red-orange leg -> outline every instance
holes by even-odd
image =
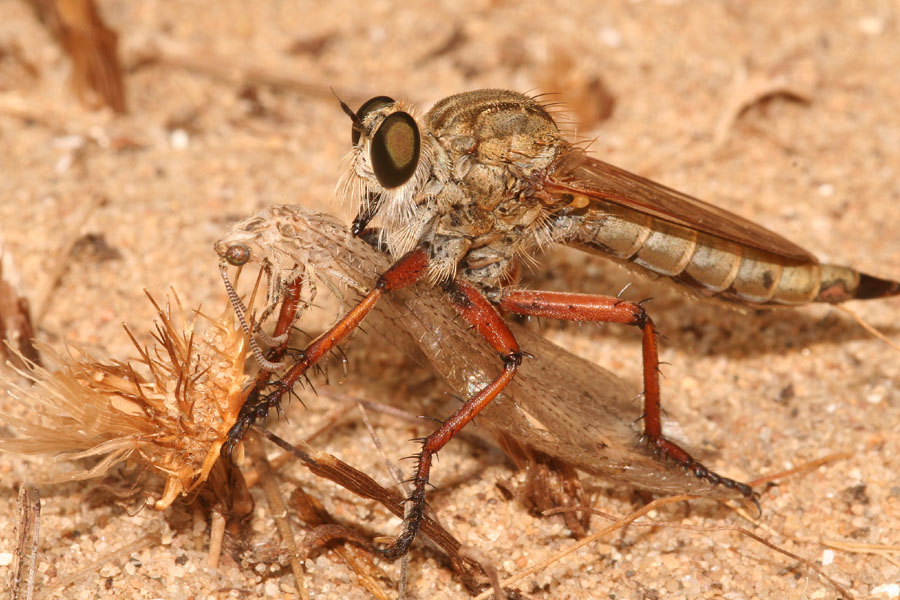
[[[275,389],[264,396],[259,393],[269,373],[262,373],[241,409],[236,423],[227,433],[227,440],[222,449],[223,454],[230,455],[236,443],[242,439],[247,430],[254,422],[267,416],[271,408],[279,406],[282,398],[310,368],[325,356],[359,325],[363,319],[384,294],[416,283],[426,272],[428,258],[424,250],[418,249],[410,252],[401,258],[379,277],[374,288],[351,310],[329,330],[314,340],[302,351],[295,356],[296,361],[287,372],[275,385]],[[296,313],[299,296],[299,282],[294,282],[289,288],[281,309],[275,335],[287,332]],[[276,354],[284,353],[286,341],[276,349]]]
[[[434,432],[424,439],[413,479],[413,489],[408,500],[411,504],[406,517],[404,530],[392,544],[380,552],[388,558],[395,558],[405,554],[416,535],[424,514],[425,500],[425,489],[429,479],[432,458],[459,431],[468,423],[508,385],[515,375],[522,360],[522,355],[515,337],[501,316],[480,292],[468,283],[457,281],[447,284],[446,289],[452,303],[459,313],[498,353],[504,365],[503,373],[468,400]]]
[[[745,484],[720,476],[706,468],[683,449],[663,436],[660,409],[660,390],[657,336],[654,324],[641,305],[613,297],[583,294],[506,289],[501,293],[498,305],[504,310],[523,315],[550,318],[560,320],[620,323],[639,327],[642,331],[642,344],[644,391],[643,439],[657,452],[701,478],[715,484],[735,489],[750,499],[754,496],[752,489]]]
[[[267,352],[267,360],[274,362],[279,362],[283,356],[288,346],[290,329],[296,319],[304,283],[305,274],[286,285],[277,322],[272,336],[277,339],[283,338],[282,342]],[[265,383],[271,373],[265,369],[260,369],[254,383],[254,390],[260,389]]]

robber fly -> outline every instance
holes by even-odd
[[[639,327],[642,332],[644,402],[642,439],[655,453],[709,483],[737,490],[747,498],[755,498],[750,487],[714,474],[662,433],[656,328],[642,305],[615,297],[515,289],[519,262],[554,243],[570,245],[623,262],[644,273],[668,277],[697,294],[736,304],[773,307],[882,297],[900,294],[900,283],[866,275],[848,267],[821,264],[811,254],[766,229],[713,206],[587,156],[583,150],[565,139],[545,106],[533,98],[506,90],[481,90],[447,97],[418,120],[408,105],[380,95],[355,111],[340,103],[352,122],[352,144],[338,188],[341,196],[359,208],[351,230],[361,235],[376,216],[381,220],[377,240],[394,261],[368,293],[334,327],[311,343],[274,387],[246,409],[231,438],[237,440],[248,422],[267,413],[306,371],[354,329],[382,296],[424,281],[442,290],[449,304],[498,354],[504,370],[470,395],[466,402],[423,441],[414,475],[408,515],[401,535],[382,552],[390,558],[404,554],[415,537],[424,511],[425,493],[434,454],[514,380],[525,355],[512,331],[498,311],[564,320],[615,322]],[[243,265],[251,256],[246,247],[235,244],[219,250],[224,264]]]

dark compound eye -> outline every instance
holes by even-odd
[[[249,248],[242,244],[234,244],[229,246],[224,256],[225,260],[230,264],[234,266],[241,266],[247,263],[250,259],[251,254]]]
[[[358,123],[362,123],[366,116],[373,111],[395,102],[395,100],[386,96],[377,96],[367,101],[357,110],[356,115]],[[356,146],[361,136],[361,132],[355,127],[352,130],[352,144]]]
[[[415,172],[420,154],[420,134],[414,118],[406,112],[395,112],[385,118],[372,137],[370,156],[373,170],[380,184],[385,188],[394,188],[406,183]]]

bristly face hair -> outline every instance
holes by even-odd
[[[45,346],[40,350],[59,366],[53,372],[29,362],[26,370],[19,371],[32,385],[18,385],[7,381],[12,394],[29,410],[26,417],[2,415],[2,419],[19,437],[0,439],[0,450],[17,453],[53,455],[59,460],[102,459],[91,467],[52,473],[46,478],[50,481],[66,481],[100,476],[117,463],[130,459],[167,478],[162,496],[146,502],[156,510],[164,510],[181,495],[192,493],[206,480],[218,458],[221,447],[243,404],[244,368],[247,340],[243,331],[235,325],[230,312],[216,319],[197,313],[188,321],[176,296],[176,309],[162,308],[151,298],[160,319],[153,334],[155,346],[144,348],[126,328],[139,354],[134,360],[102,362],[76,348],[67,356],[58,356]],[[207,324],[199,329],[198,317]]]
[[[402,101],[382,104],[363,114],[365,106],[357,113],[352,113],[354,145],[344,159],[341,175],[335,193],[343,204],[349,204],[355,212],[379,216],[382,220],[382,234],[387,238],[382,240],[394,251],[401,254],[414,246],[422,232],[408,225],[416,221],[417,199],[431,174],[434,160],[429,144],[423,144],[412,174],[404,183],[388,188],[376,177],[373,163],[372,146],[378,127],[394,114],[409,114],[416,120],[414,107]]]

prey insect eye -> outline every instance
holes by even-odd
[[[361,124],[369,113],[373,111],[395,102],[395,100],[386,96],[377,96],[365,102],[356,112],[356,119],[355,123]],[[352,130],[352,141],[353,147],[357,145],[361,136],[361,132],[354,126]]]
[[[249,248],[242,244],[234,244],[229,246],[224,255],[226,261],[233,266],[241,266],[247,263],[250,259],[251,254]]]
[[[373,135],[370,153],[372,167],[376,177],[381,185],[386,188],[394,188],[406,183],[414,173],[418,164],[420,152],[420,134],[414,118],[406,112],[395,112],[385,118]]]

